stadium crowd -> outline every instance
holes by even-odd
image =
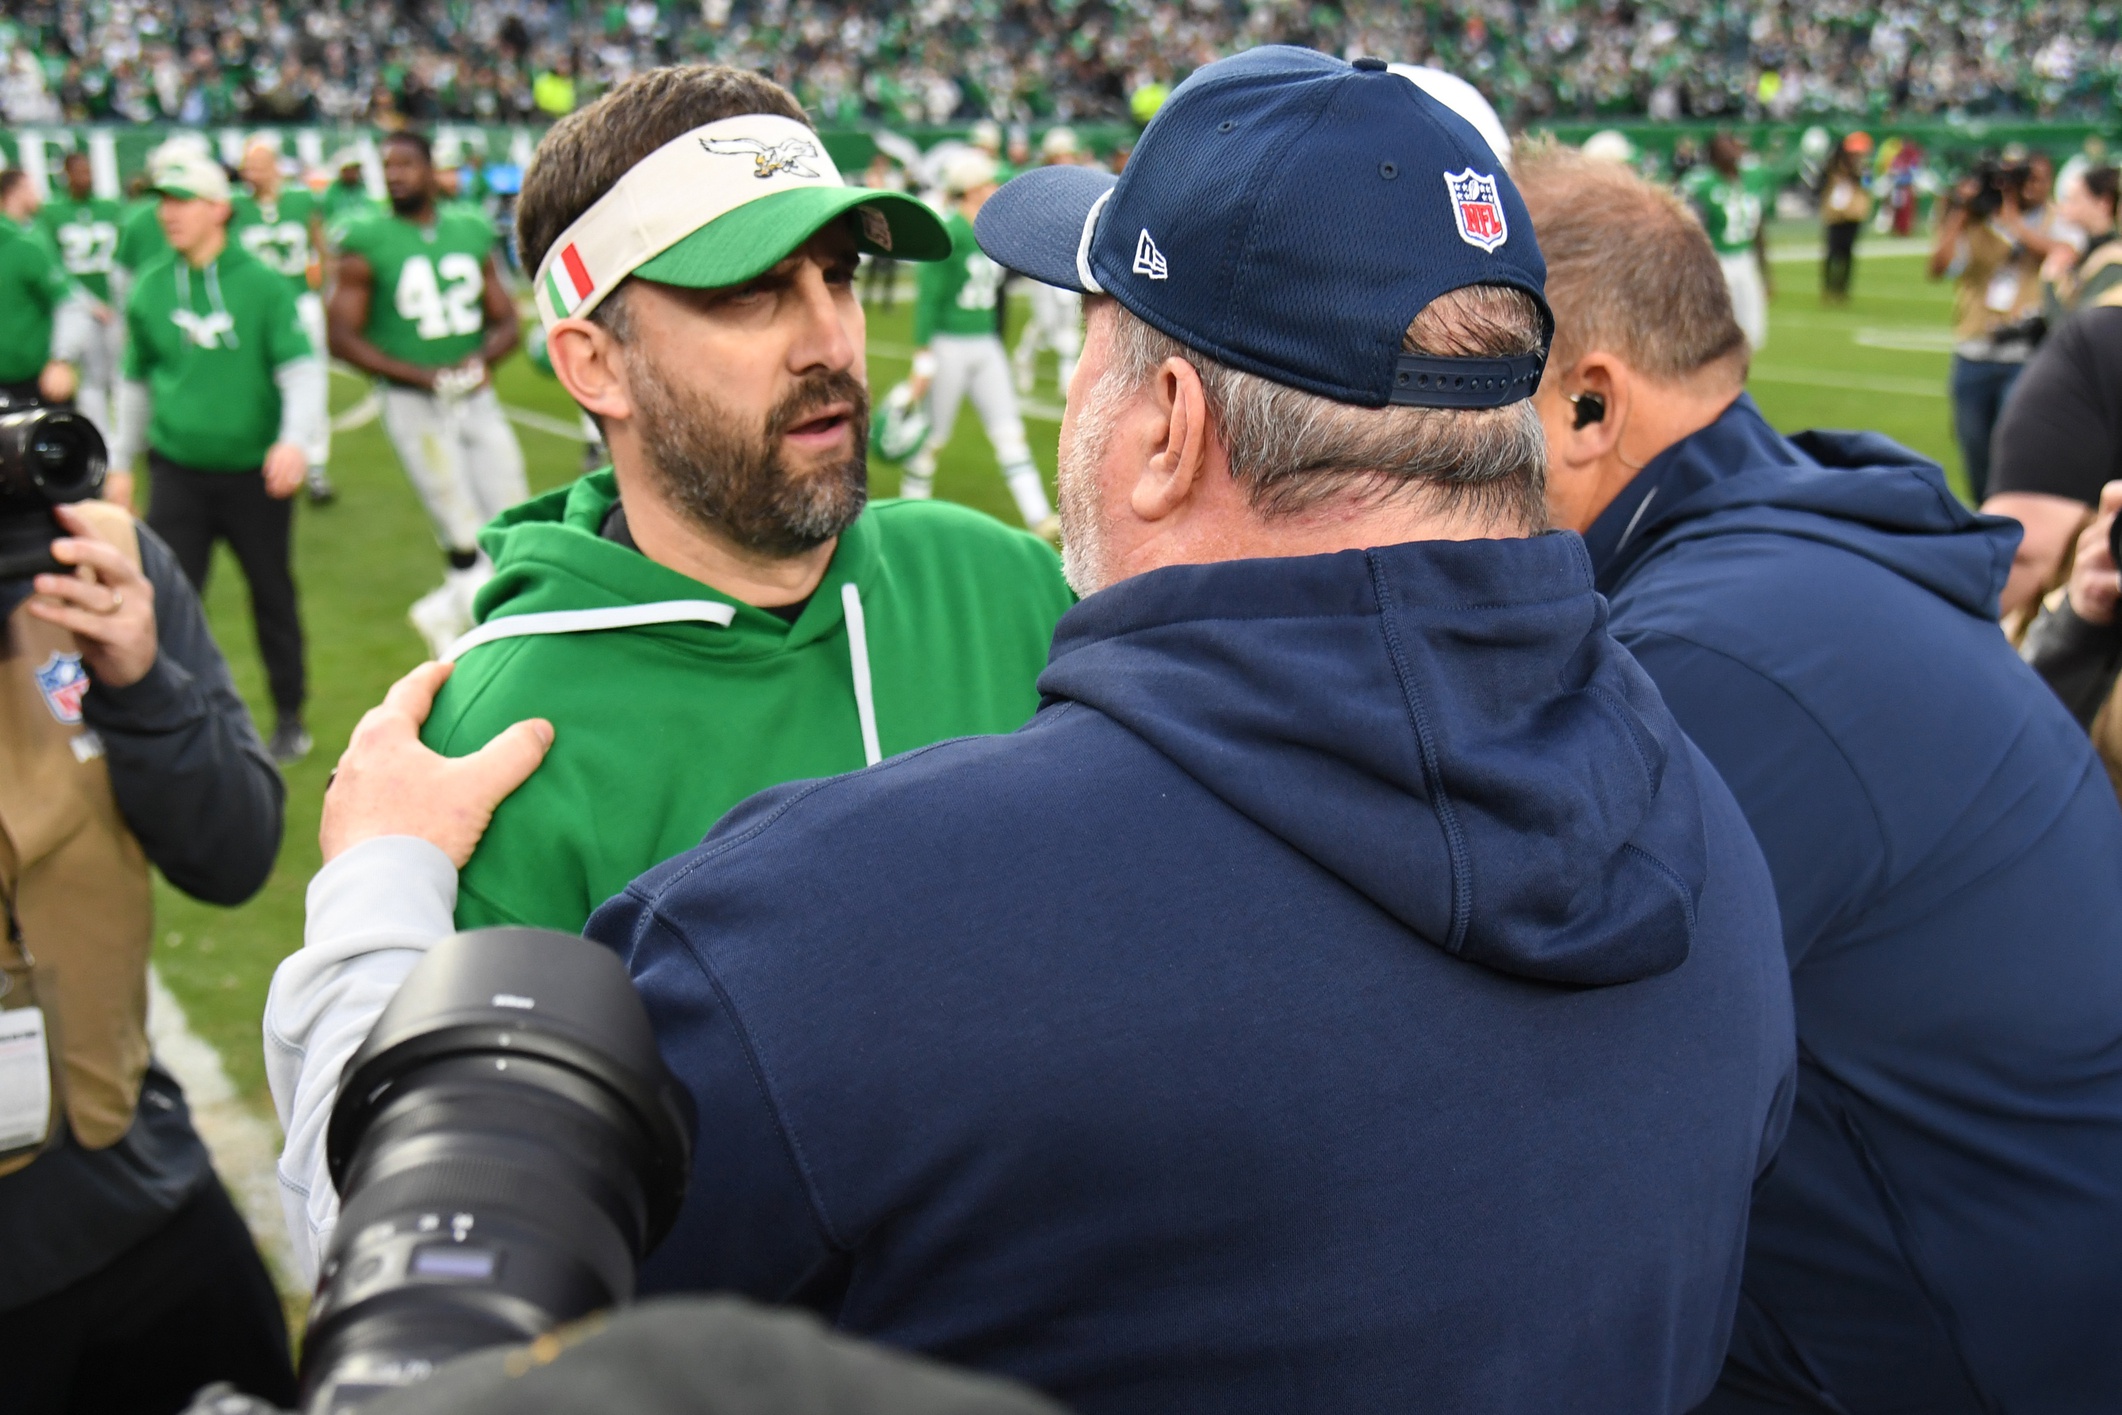
[[[8,121],[516,121],[559,117],[642,69],[675,60],[720,62],[773,75],[825,123],[1124,119],[1136,94],[1159,91],[1215,58],[1258,44],[1285,43],[1434,64],[1477,81],[1509,121],[1629,114],[1669,117],[1982,114],[2072,115],[2112,111],[2122,82],[2122,22],[2113,8],[2079,0],[2032,6],[2001,0],[1829,0],[1816,4],[1675,0],[1646,5],[1479,0],[1463,5],[1377,0],[1330,6],[1287,0],[1070,0],[1052,5],[956,0],[889,8],[832,0],[484,0],[373,5],[236,0],[31,0],[0,23],[8,54],[0,94]]]

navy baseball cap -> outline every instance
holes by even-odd
[[[985,204],[975,223],[979,245],[996,263],[1049,285],[1112,297],[1144,321],[1195,351],[1275,382],[1359,406],[1496,407],[1531,396],[1540,379],[1546,351],[1509,358],[1439,357],[1402,354],[1403,333],[1423,307],[1453,290],[1485,283],[1521,289],[1538,302],[1549,337],[1554,323],[1544,298],[1545,267],[1521,199],[1492,148],[1466,120],[1376,58],[1348,62],[1298,47],[1265,46],[1204,66],[1177,88],[1142,134],[1120,177],[1070,165],[1035,168],[1005,184]]]

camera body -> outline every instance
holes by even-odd
[[[2017,203],[2021,201],[2025,183],[2031,174],[2031,166],[2028,162],[1985,159],[1969,174],[1977,182],[1977,192],[1964,203],[1970,218],[1986,221],[2000,210],[2007,196]]]
[[[50,513],[55,506],[92,499],[101,493],[107,469],[107,452],[101,435],[90,421],[72,410],[39,406],[0,408],[0,582],[62,569],[48,549],[58,531]]]
[[[446,1359],[483,1347],[526,1342],[566,1321],[630,1299],[638,1263],[670,1229],[689,1182],[694,1117],[689,1097],[663,1064],[633,982],[614,954],[577,936],[526,928],[494,928],[457,935],[435,946],[406,980],[346,1067],[327,1133],[327,1162],[343,1206],[322,1263],[302,1363],[303,1409],[313,1415],[341,1415],[386,1392],[421,1381]]]

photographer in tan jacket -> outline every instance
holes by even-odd
[[[115,506],[89,501],[60,508],[53,558],[77,572],[0,581],[0,928],[0,1017],[11,1043],[0,1085],[0,1311],[0,1384],[9,1413],[175,1410],[200,1386],[219,1379],[284,1404],[295,1394],[283,1319],[271,1279],[191,1126],[180,1087],[151,1059],[145,1028],[152,862],[180,890],[228,906],[254,894],[271,870],[281,836],[283,788],[169,548]]]

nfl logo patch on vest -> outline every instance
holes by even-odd
[[[1460,237],[1469,244],[1492,253],[1508,239],[1507,224],[1495,177],[1478,173],[1469,167],[1456,174],[1444,173]]]
[[[73,725],[82,722],[82,703],[91,682],[81,664],[81,656],[77,653],[60,653],[55,651],[35,673],[36,683],[52,715],[62,724]]]

